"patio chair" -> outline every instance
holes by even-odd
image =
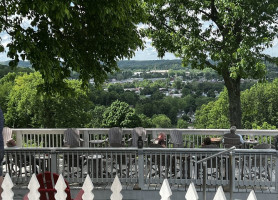
[[[247,177],[253,179],[253,178],[260,179],[265,179],[269,181],[271,180],[270,164],[268,159],[265,155],[261,154],[258,155],[246,156],[244,160],[247,172],[246,173],[242,173]],[[262,143],[254,147],[253,149],[271,149],[271,144]]]
[[[55,188],[54,188],[57,181],[59,177],[59,175],[55,173],[48,172],[44,172],[37,175],[37,178],[40,185],[40,187],[38,190],[40,193],[40,200],[55,200],[55,193],[57,192]],[[65,190],[67,196],[66,200],[72,200],[71,197],[69,185],[67,181],[65,181],[67,187]],[[23,200],[29,200],[28,195],[28,193],[24,196]]]
[[[12,129],[11,129],[8,127],[4,127],[2,133],[3,137],[4,147],[7,147],[7,140],[8,142],[11,138],[12,140]]]
[[[157,176],[157,174],[160,178],[164,173],[165,178],[169,176],[170,159],[171,156],[169,155],[161,155],[160,153],[156,153],[152,155],[151,155],[147,158],[148,160],[149,168],[149,172],[150,176]],[[158,144],[150,143],[149,146],[151,148],[163,148],[162,146]]]
[[[231,137],[227,135],[229,134],[225,134],[223,138],[223,144],[224,148],[230,148],[234,146],[237,148],[243,148],[244,145],[241,143],[239,135],[238,138],[236,134],[235,137]],[[225,136],[226,135],[228,136]]]
[[[133,147],[137,147],[138,137],[141,136],[142,136],[142,139],[144,143],[144,146],[148,146],[147,145],[146,130],[142,127],[137,127],[133,129],[132,132],[132,137],[129,141],[129,146]]]
[[[170,139],[169,143],[172,144],[173,144],[173,148],[184,148],[184,141],[182,135],[182,133],[178,130],[171,130],[170,133]]]
[[[176,175],[179,171],[180,173],[180,177],[185,178],[186,170],[187,172],[187,178],[189,178],[190,177],[189,164],[190,157],[186,156],[178,156],[180,155],[174,157],[175,160],[172,161],[172,174]],[[178,130],[171,130],[170,133],[170,137],[169,144],[173,144],[173,148],[183,148],[186,146],[187,148],[187,145],[184,146],[184,140],[182,134],[182,132]]]
[[[68,172],[68,175],[78,174],[78,172],[81,172],[82,175],[82,169],[85,164],[86,166],[87,160],[85,156],[72,153],[65,153],[64,156],[64,165]],[[64,146],[67,147],[74,148],[82,146],[79,144],[83,142],[83,141],[84,140],[80,139],[80,135],[78,130],[70,128],[69,128],[65,131],[64,132]],[[77,167],[77,171],[73,170]]]
[[[129,166],[131,162],[129,162],[130,158],[129,156],[123,155],[118,155],[112,154],[112,157],[108,156],[108,160],[111,159],[111,161],[110,163],[112,164],[111,169],[112,174],[115,169],[116,173],[118,173],[119,171],[121,178],[123,174],[124,175],[128,176],[129,174],[129,170],[130,166]],[[108,138],[109,146],[112,147],[119,148],[124,147],[124,142],[122,138],[122,129],[118,127],[113,127],[109,129],[108,134]],[[123,170],[123,168],[125,165],[125,169]],[[123,173],[124,170],[127,173]]]
[[[113,127],[109,129],[108,134],[108,138],[109,146],[112,147],[120,147],[124,146],[122,135],[122,129],[118,127]]]
[[[30,176],[34,173],[38,174],[38,168],[39,164],[37,159],[35,158],[35,154],[31,152],[14,152],[12,153],[7,153],[6,156],[7,161],[6,163],[8,167],[8,171],[10,175],[11,176],[16,175],[14,176],[20,177],[24,175],[25,176]]]
[[[206,161],[207,165],[207,175],[214,178],[221,179],[223,178],[224,180],[226,177],[226,170],[224,173],[223,169],[225,169],[226,159],[228,159],[228,157],[224,156],[220,156],[222,157],[215,157]],[[214,144],[210,144],[208,145],[204,145],[200,148],[219,148],[219,146]],[[197,165],[197,174],[199,178],[200,168],[203,168],[200,166],[204,164],[202,163],[201,163]],[[200,160],[205,158],[208,156],[202,156],[197,159]]]

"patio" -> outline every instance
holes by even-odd
[[[174,195],[178,195],[187,190],[191,181],[195,184],[197,191],[202,192],[203,172],[203,166],[200,164],[196,164],[196,161],[224,150],[220,143],[220,148],[211,149],[199,148],[204,138],[208,136],[215,138],[221,137],[230,130],[207,130],[187,129],[181,130],[184,138],[184,148],[171,148],[171,144],[167,144],[168,148],[151,148],[145,147],[142,149],[131,147],[126,143],[125,147],[117,148],[108,147],[106,142],[100,143],[90,143],[90,141],[97,140],[106,140],[109,129],[79,129],[84,142],[83,147],[77,148],[62,148],[63,132],[67,129],[12,129],[12,133],[16,135],[17,148],[6,148],[6,163],[4,166],[4,173],[9,173],[13,181],[16,185],[17,191],[21,190],[27,192],[26,187],[33,173],[39,173],[45,171],[49,171],[60,174],[70,183],[72,192],[78,191],[82,185],[88,173],[96,189],[102,196],[106,196],[101,191],[109,189],[117,173],[123,186],[123,193],[130,199],[135,199],[140,196],[151,195],[155,191],[159,190],[164,179],[167,178]],[[226,153],[208,161],[207,178],[207,190],[215,192],[218,186],[221,185],[228,191],[231,186],[236,196],[240,194],[247,194],[252,188],[257,193],[266,193],[269,195],[277,195],[278,185],[278,180],[276,173],[278,164],[277,151],[273,149],[237,149],[230,153]],[[273,136],[278,135],[278,131],[260,130],[261,131],[247,130],[238,130],[237,132],[242,134],[245,139],[256,137],[259,143],[266,143],[271,144],[273,140]],[[147,129],[148,142],[160,132],[164,132],[168,135],[172,129]],[[131,136],[132,129],[123,129],[123,135],[124,141],[128,141]],[[23,145],[31,141],[32,144],[36,144],[42,147],[28,148]],[[229,185],[232,178],[234,185]],[[228,173],[233,170],[235,173]],[[189,148],[191,146],[195,148]]]

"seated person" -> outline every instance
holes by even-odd
[[[240,134],[236,134],[236,127],[234,126],[233,125],[230,129],[230,133],[227,133],[223,135],[223,147],[226,148],[231,148],[229,147],[235,146],[237,148],[243,148],[245,142]]]
[[[204,138],[204,140],[202,146],[211,145],[211,141],[210,137],[208,137]]]
[[[6,144],[8,148],[9,147],[15,147],[16,145],[16,143],[14,139],[9,139],[11,140],[8,140]]]
[[[217,145],[212,144],[211,138],[210,137],[206,137],[206,139],[205,137],[202,145],[202,148],[217,148]]]
[[[236,137],[240,138],[241,145],[242,144],[245,142],[242,136],[243,135],[237,134],[236,133],[236,126],[232,126],[230,129],[230,133],[228,133],[224,134],[224,137],[233,138],[238,138]]]
[[[158,137],[155,139],[153,143],[156,144],[158,144],[165,148],[166,146],[166,134],[162,132],[160,133],[159,133]]]

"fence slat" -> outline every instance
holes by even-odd
[[[60,174],[55,186],[55,188],[57,192],[55,195],[55,199],[58,200],[66,200],[67,196],[66,191],[65,193],[65,188],[66,190],[67,186],[62,175]]]
[[[112,194],[110,198],[112,200],[122,200],[123,197],[121,193],[122,187],[122,186],[119,179],[117,175],[116,176],[111,187]]]
[[[161,200],[170,200],[170,196],[172,195],[172,192],[167,179],[164,179],[162,186],[159,193],[161,197]]]
[[[11,179],[9,174],[7,173],[5,176],[4,181],[3,179],[2,185],[3,191],[1,195],[2,199],[9,200],[13,200],[14,193],[13,193],[12,189],[14,185]]]
[[[257,200],[254,190],[252,190],[249,195],[247,199],[248,200]]]
[[[94,187],[89,175],[87,175],[83,185],[82,188],[84,192],[83,196],[82,194],[82,199],[91,200],[95,199],[94,198],[94,195],[92,191]]]
[[[199,198],[196,190],[195,187],[194,183],[191,182],[186,194],[185,197],[186,200],[198,200]]]
[[[226,200],[226,197],[223,190],[222,186],[219,186],[213,200]]]
[[[35,174],[33,174],[30,181],[28,185],[28,189],[30,190],[28,194],[28,196],[27,194],[29,200],[39,200],[40,198],[40,194],[38,190],[40,187],[40,185]]]

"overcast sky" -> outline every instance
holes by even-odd
[[[147,39],[145,45],[146,46],[144,50],[137,50],[135,56],[130,60],[155,60],[162,59],[157,57],[157,52],[155,48],[151,46],[151,40],[149,39]],[[274,44],[273,48],[269,49],[268,48],[265,52],[270,55],[278,57],[278,40],[277,38],[274,42]],[[2,38],[2,42],[1,43],[5,46],[6,46],[9,40],[9,36],[6,34],[2,32],[1,34],[0,32],[0,38]],[[163,57],[163,59],[168,60],[175,59],[179,59],[174,56],[174,55],[170,53],[166,53],[165,57]],[[5,53],[0,53],[0,61],[4,61],[9,60],[6,55],[6,51]]]

